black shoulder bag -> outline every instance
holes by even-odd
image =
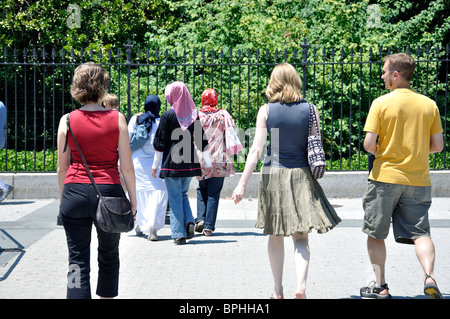
[[[134,227],[134,217],[131,208],[130,202],[123,191],[123,197],[114,197],[102,196],[100,191],[94,180],[93,176],[91,174],[85,159],[75,138],[70,126],[69,114],[67,117],[67,123],[68,129],[71,134],[85,167],[91,181],[98,195],[99,200],[96,213],[96,223],[103,231],[111,233],[130,232]],[[67,139],[64,150],[65,151],[67,144]]]

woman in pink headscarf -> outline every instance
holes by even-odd
[[[204,133],[198,117],[198,111],[186,86],[183,82],[176,81],[168,85],[165,90],[165,98],[172,107],[161,115],[160,122],[153,143],[156,152],[152,169],[152,176],[155,177],[158,166],[162,156],[162,161],[159,178],[164,179],[168,193],[170,210],[170,220],[172,236],[176,244],[181,245],[186,244],[186,239],[194,238],[194,220],[187,195],[190,182],[193,176],[201,176],[202,172],[199,161],[194,145],[206,156],[206,166],[212,167],[206,149],[208,143],[207,139],[203,139]]]

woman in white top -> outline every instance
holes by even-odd
[[[137,235],[149,234],[148,239],[153,241],[158,240],[157,231],[164,227],[168,198],[166,187],[164,182],[160,177],[153,178],[151,175],[155,152],[153,145],[153,140],[159,124],[160,118],[159,114],[161,103],[158,95],[150,95],[145,99],[144,113],[137,114],[131,118],[128,127],[130,139],[137,124],[144,123],[149,133],[149,139],[143,146],[132,153],[132,158],[135,169],[136,181],[137,202],[136,231]]]

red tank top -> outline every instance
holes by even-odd
[[[119,112],[114,110],[106,111],[88,111],[76,110],[70,113],[70,123],[72,131],[84,156],[94,180],[98,184],[120,184],[120,180],[118,168],[118,150],[117,152],[119,134],[118,119]],[[71,149],[72,162],[67,172],[64,183],[78,183],[91,184],[91,182],[77,148],[70,133],[68,133],[68,143]]]

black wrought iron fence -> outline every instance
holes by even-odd
[[[164,102],[164,87],[177,79],[186,83],[197,105],[200,106],[201,94],[205,88],[213,88],[219,93],[219,106],[229,111],[240,128],[248,131],[255,126],[257,111],[266,102],[265,91],[273,67],[284,60],[296,67],[303,81],[303,95],[319,108],[323,141],[330,170],[366,170],[368,165],[367,155],[362,146],[364,135],[362,131],[371,102],[377,97],[387,92],[381,79],[382,57],[394,52],[407,52],[416,59],[416,69],[412,83],[414,89],[436,101],[440,110],[446,146],[442,153],[430,156],[430,168],[435,169],[448,169],[450,144],[448,104],[449,45],[444,48],[438,46],[422,48],[400,47],[395,49],[379,47],[375,49],[334,48],[328,49],[311,46],[304,41],[297,49],[289,50],[221,51],[217,52],[175,51],[152,51],[136,48],[129,43],[114,51],[100,52],[81,50],[68,50],[5,49],[0,52],[0,99],[6,105],[8,110],[6,147],[0,151],[0,172],[56,172],[56,134],[60,116],[78,107],[78,103],[71,98],[69,91],[74,68],[83,62],[92,61],[102,64],[111,75],[110,93],[119,95],[120,109],[128,118],[143,108],[143,103],[147,94],[158,94]],[[251,145],[251,134],[246,134],[244,141],[246,148],[240,156],[236,156],[236,169],[243,170],[246,153]]]

